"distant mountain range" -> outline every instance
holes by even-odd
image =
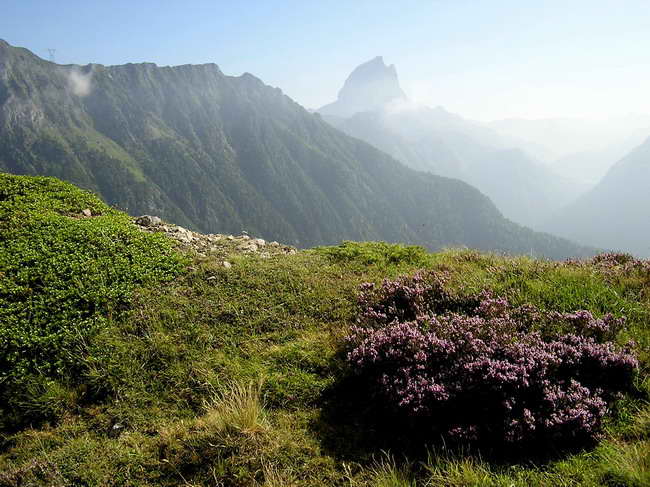
[[[596,185],[614,164],[646,139],[650,131],[650,116],[638,115],[599,120],[569,119],[571,118],[530,120],[520,119],[508,119],[491,122],[487,125],[497,131],[501,136],[510,138],[514,143],[548,165],[554,172],[590,188]]]
[[[557,210],[575,199],[586,187],[557,175],[547,166],[539,162],[518,147],[511,137],[504,137],[489,127],[448,112],[443,107],[431,108],[409,102],[400,86],[394,65],[386,66],[382,58],[377,57],[358,67],[348,77],[335,102],[323,107],[318,110],[328,122],[350,135],[361,139],[388,153],[412,168],[466,181],[485,193],[508,218],[525,225],[536,226]],[[365,93],[364,97],[355,96],[356,93]]]
[[[635,149],[613,166],[599,184],[572,204],[565,208],[547,222],[544,228],[564,236],[592,245],[623,250],[641,256],[650,257],[650,137],[645,142]]]
[[[542,255],[558,258],[591,254],[592,250],[552,236],[531,231],[505,219],[488,198],[464,182],[411,170],[368,144],[341,133],[285,96],[279,89],[267,86],[249,73],[238,77],[225,76],[215,64],[162,67],[150,64],[63,66],[47,62],[27,51],[0,41],[0,170],[14,173],[57,176],[99,193],[108,203],[127,209],[131,214],[156,214],[178,224],[206,232],[238,233],[242,231],[304,247],[350,240],[382,240],[425,245],[432,249],[460,245],[489,250]]]

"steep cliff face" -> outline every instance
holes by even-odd
[[[406,101],[406,96],[399,83],[396,69],[394,65],[386,66],[382,57],[378,56],[354,69],[345,82],[338,94],[338,99],[334,102],[319,109],[321,114],[342,117],[350,117],[356,113],[376,110],[380,109],[390,102],[401,101]]]
[[[206,232],[237,233],[246,230],[258,236],[300,246],[334,243],[344,239],[397,241],[423,244],[432,249],[453,245],[562,257],[590,252],[568,242],[524,229],[505,220],[487,198],[464,182],[414,172],[369,145],[341,133],[285,96],[279,89],[268,87],[249,73],[236,78],[224,75],[216,65],[161,67],[148,63],[119,66],[59,66],[40,59],[29,52],[1,43],[0,56],[0,169],[8,172],[57,176],[97,192],[108,202],[135,214],[152,213],[178,224]]]

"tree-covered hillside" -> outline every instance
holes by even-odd
[[[531,253],[557,258],[590,253],[586,249],[548,235],[535,233],[505,220],[488,198],[463,182],[412,171],[369,145],[344,135],[298,105],[276,88],[271,88],[250,74],[234,77],[225,76],[216,65],[161,67],[148,63],[119,66],[61,66],[40,59],[28,51],[0,42],[0,169],[12,173],[56,176],[96,192],[108,202],[134,214],[153,213],[179,224],[201,230],[234,233],[244,231],[303,247],[338,242],[343,239],[396,241],[426,245],[432,249],[458,245],[517,253]]]

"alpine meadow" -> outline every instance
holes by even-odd
[[[0,487],[172,487],[650,487],[650,97],[640,81],[649,77],[650,7],[641,0],[514,2],[263,1],[109,2],[7,0],[0,16]]]

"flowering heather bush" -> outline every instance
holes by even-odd
[[[376,327],[399,321],[408,321],[425,319],[432,314],[461,309],[468,306],[472,309],[479,303],[475,300],[460,300],[454,297],[446,290],[445,285],[448,279],[448,275],[444,273],[432,273],[426,274],[419,272],[411,276],[403,276],[393,280],[385,279],[379,290],[374,283],[361,283],[358,304],[361,310],[358,320],[367,326]]]
[[[362,285],[360,321],[347,338],[349,346],[348,360],[356,372],[374,384],[376,393],[397,413],[427,422],[434,432],[462,440],[500,440],[511,443],[534,440],[581,441],[590,439],[598,434],[609,404],[630,387],[638,363],[629,350],[621,348],[609,341],[624,322],[609,315],[599,320],[586,310],[573,313],[545,313],[530,306],[514,308],[503,297],[495,297],[486,291],[463,300],[453,298],[444,289],[445,276],[418,274],[385,282],[378,288],[370,284]],[[548,322],[556,323],[565,332],[546,337],[538,328]]]
[[[607,273],[623,273],[638,272],[650,274],[650,260],[646,260],[638,259],[627,253],[610,252],[597,255],[590,259],[586,260],[582,260],[570,259],[559,265],[565,265],[581,267],[595,267]]]

